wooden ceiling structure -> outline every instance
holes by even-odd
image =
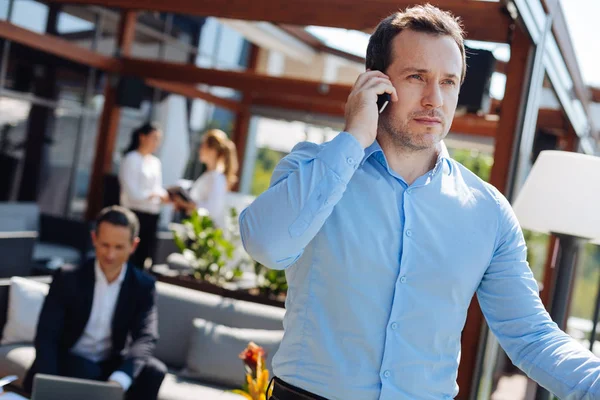
[[[349,55],[314,41],[300,26],[314,25],[371,31],[381,19],[398,10],[413,5],[416,1],[394,0],[234,0],[222,1],[200,0],[46,0],[48,4],[58,5],[69,4],[110,7],[122,11],[117,40],[118,52],[113,58],[85,49],[57,36],[40,34],[0,21],[0,38],[7,40],[114,75],[131,75],[143,78],[149,86],[188,97],[202,99],[234,112],[237,118],[233,135],[242,159],[252,106],[274,107],[343,117],[344,103],[351,89],[348,85],[336,84],[262,75],[256,72],[257,49],[253,48],[248,70],[241,72],[202,68],[188,64],[143,59],[131,57],[131,48],[134,38],[137,12],[144,11],[270,22],[312,44],[317,50],[352,59]],[[513,3],[467,0],[429,0],[428,2],[461,17],[468,39],[510,44],[512,58],[506,63],[500,63],[499,68],[507,77],[504,100],[493,105],[493,114],[488,116],[464,115],[455,117],[452,130],[467,134],[494,138],[495,150],[491,181],[500,191],[505,192],[510,182],[510,171],[520,139],[518,132],[521,126],[524,87],[528,85],[534,41],[527,24],[523,22],[517,0]],[[119,109],[116,105],[116,87],[107,80],[103,113],[100,122],[94,165],[88,198],[88,218],[93,217],[101,206],[103,175],[110,172],[119,118]],[[470,399],[476,391],[481,356],[483,319],[476,300],[471,305],[462,340],[462,357],[458,378],[460,388],[459,399]],[[560,7],[552,0],[543,1],[546,12],[554,15],[553,32],[574,84],[574,91],[588,115],[591,100],[600,101],[600,89],[589,90],[583,83]],[[573,138],[575,134],[567,114],[560,110],[539,110],[538,125]],[[242,93],[241,102],[223,98],[197,88],[198,84],[233,88]]]

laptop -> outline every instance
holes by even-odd
[[[42,374],[35,374],[31,400],[123,400],[124,393],[121,387],[105,382],[96,381]]]

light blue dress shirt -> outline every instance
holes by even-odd
[[[254,259],[273,269],[285,269],[289,286],[284,338],[273,360],[274,374],[289,383],[329,399],[357,400],[452,399],[459,392],[456,380],[460,356],[460,339],[470,301],[476,292],[489,326],[516,365],[562,399],[577,400],[600,399],[600,360],[556,327],[539,299],[537,285],[527,263],[525,240],[510,205],[498,191],[451,158],[444,146],[434,168],[409,185],[389,167],[377,141],[365,151],[354,137],[344,132],[324,145],[301,143],[275,168],[270,189],[257,198],[240,216],[241,233],[245,248]]]

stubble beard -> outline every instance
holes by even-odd
[[[393,146],[404,152],[421,152],[435,148],[440,141],[447,135],[444,132],[435,134],[435,137],[433,141],[417,140],[425,135],[423,134],[417,134],[410,131],[408,120],[404,121],[400,124],[396,123],[389,115],[380,115],[378,126],[378,135],[383,135],[385,139],[391,142]]]

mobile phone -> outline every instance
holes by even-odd
[[[378,94],[377,104],[379,112],[379,114],[381,114],[387,106],[388,104],[391,100],[391,95],[388,93],[384,93],[379,95]]]

